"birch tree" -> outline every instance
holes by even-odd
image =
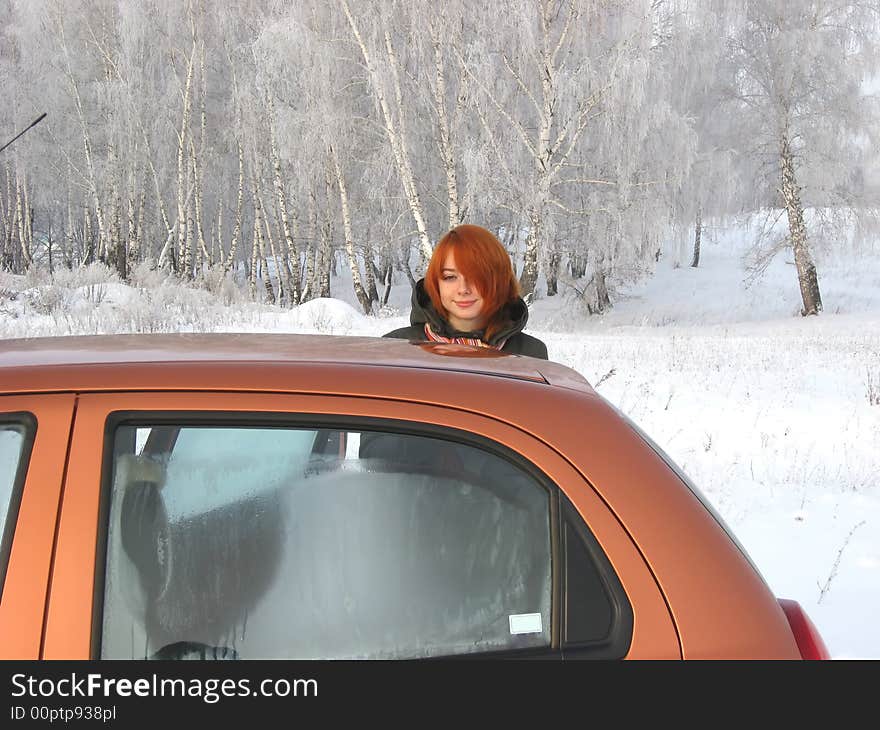
[[[704,224],[731,211],[773,207],[789,221],[785,243],[795,254],[805,314],[821,309],[815,254],[826,244],[816,219],[867,208],[858,171],[870,172],[868,157],[878,126],[862,82],[876,65],[876,2],[828,0],[707,0],[501,0],[491,3],[382,0],[282,3],[272,0],[217,5],[198,0],[0,0],[0,79],[7,102],[0,110],[0,128],[15,128],[45,110],[48,119],[0,161],[0,244],[3,266],[15,269],[103,260],[125,274],[130,259],[168,266],[197,285],[210,283],[204,272],[216,261],[260,298],[291,304],[331,293],[330,271],[337,261],[351,270],[360,306],[372,308],[389,292],[391,264],[413,284],[441,231],[467,219],[494,229],[514,258],[524,295],[535,295],[540,271],[550,296],[561,282],[585,291],[591,312],[610,307],[620,282],[649,272],[660,255],[675,246],[676,260],[698,265]]]
[[[754,154],[771,155],[776,161],[776,195],[788,221],[788,234],[783,243],[793,251],[802,303],[801,315],[815,315],[824,309],[805,208],[841,204],[834,191],[841,182],[846,187],[846,172],[834,160],[850,160],[852,148],[866,132],[867,110],[863,81],[876,70],[880,8],[876,3],[815,0],[793,3],[778,0],[746,0],[734,6],[740,14],[734,32],[727,38],[730,57],[728,96],[742,122],[741,140],[757,140],[757,145],[744,145],[744,149]]]
[[[481,122],[501,165],[506,146],[502,140],[509,136],[516,140],[525,156],[521,196],[528,230],[520,279],[521,290],[527,298],[534,293],[538,278],[539,251],[549,252],[552,247],[550,209],[563,207],[554,189],[579,147],[592,121],[602,112],[605,97],[617,81],[619,66],[625,52],[628,29],[624,23],[607,34],[602,15],[609,11],[611,4],[581,0],[540,0],[533,4],[512,0],[483,17],[482,31],[495,42],[484,52],[461,58],[461,65],[485,100],[481,112]],[[498,13],[512,20],[512,26],[523,29],[514,45],[493,32]],[[580,176],[580,185],[590,185],[590,173]],[[495,81],[495,71],[502,75],[507,89]],[[518,171],[511,165],[513,175]]]
[[[664,124],[663,144],[667,147],[661,157],[669,161],[662,190],[669,226],[669,237],[675,264],[686,262],[692,267],[699,267],[703,237],[704,220],[724,213],[729,203],[730,193],[737,182],[721,132],[725,122],[718,109],[718,68],[727,49],[717,39],[724,30],[721,20],[707,4],[673,1],[655,4],[656,15],[652,40],[652,60],[661,66],[660,74],[668,80],[663,85],[663,98],[654,101],[668,107],[669,117]]]
[[[363,11],[360,18],[355,17],[348,0],[339,0],[365,68],[369,83],[381,113],[381,123],[391,149],[409,209],[416,227],[420,251],[424,262],[430,258],[433,248],[420,192],[417,185],[406,136],[407,114],[402,91],[399,53],[388,25],[383,28],[378,27],[384,19],[374,11],[369,14]],[[359,9],[368,6],[359,3]],[[367,34],[368,25],[371,32]]]
[[[107,224],[103,202],[103,197],[99,185],[93,151],[92,134],[92,121],[86,114],[77,74],[72,57],[75,52],[68,41],[66,9],[59,2],[54,8],[54,29],[60,43],[67,80],[75,105],[77,119],[82,142],[82,152],[85,163],[86,179],[94,210],[97,226],[99,256],[106,246],[107,240]]]
[[[375,282],[373,251],[366,233],[365,221],[370,215],[358,201],[366,198],[365,192],[372,187],[369,162],[373,151],[384,140],[362,123],[372,106],[370,97],[365,95],[359,78],[350,76],[351,65],[333,56],[349,44],[339,42],[340,35],[350,33],[348,22],[340,12],[335,16],[319,3],[315,3],[308,17],[300,20],[289,32],[287,53],[295,68],[288,75],[296,89],[297,103],[290,109],[300,134],[300,145],[295,154],[299,177],[309,182],[300,193],[306,199],[310,222],[309,229],[316,238],[310,260],[313,274],[308,286],[309,294],[328,295],[327,267],[332,264],[333,239],[336,233],[342,232],[342,247],[356,297],[365,313],[371,313],[378,298]],[[316,204],[324,206],[323,214],[315,209]]]
[[[429,18],[428,25],[433,62],[432,101],[436,117],[437,145],[442,162],[445,177],[448,208],[448,225],[450,230],[464,221],[464,212],[460,195],[458,170],[460,152],[457,142],[460,123],[468,100],[469,90],[466,77],[458,77],[458,92],[451,95],[454,100],[450,106],[450,76],[455,77],[454,71],[457,67],[457,63],[450,50],[461,44],[459,25],[451,14],[449,5],[443,3],[439,13],[436,4],[430,3],[434,11]]]

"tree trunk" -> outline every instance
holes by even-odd
[[[75,234],[76,228],[74,220],[74,208],[71,187],[68,181],[67,190],[67,217],[65,235],[65,247],[70,253],[65,255],[65,262],[70,268],[70,263],[73,256],[77,238]],[[81,256],[77,254],[76,258],[81,261]]]
[[[568,269],[573,279],[581,279],[585,276],[587,263],[586,258],[581,252],[574,252],[569,255]]]
[[[253,187],[254,221],[254,243],[256,251],[254,258],[255,267],[259,263],[259,272],[265,272],[262,280],[268,303],[275,304],[277,300],[272,284],[267,259],[265,240],[263,229],[265,222],[265,211],[263,206],[260,182],[256,174],[256,164],[254,164],[254,173],[252,181]],[[254,291],[256,291],[256,277],[254,273]]]
[[[438,144],[445,171],[448,207],[448,221],[450,230],[462,222],[459,199],[455,157],[450,120],[446,111],[446,83],[444,51],[446,47],[441,29],[432,21],[429,26],[435,62],[434,101],[437,113],[438,131]],[[457,105],[463,106],[464,96],[458,96]]]
[[[54,275],[53,256],[52,220],[50,216],[47,222],[47,235],[46,239],[47,247],[48,264],[50,277]]]
[[[332,226],[328,223],[322,227],[322,238],[321,243],[317,251],[316,260],[317,294],[317,298],[329,298],[331,295],[331,269],[333,261],[332,244]]]
[[[701,208],[699,205],[696,212],[694,244],[693,256],[691,266],[695,268],[698,267],[700,259],[702,225]]]
[[[104,263],[112,268],[117,268],[118,241],[120,236],[119,215],[120,201],[119,192],[119,163],[117,158],[116,149],[111,132],[106,148],[109,190],[109,209],[107,213],[107,238],[101,242],[99,250],[101,259]]]
[[[25,233],[26,239],[24,249],[26,256],[26,263],[29,268],[33,262],[33,233],[34,209],[30,203],[29,190],[27,185],[27,181],[25,178],[24,193],[24,209],[26,212],[26,218]]]
[[[191,101],[191,91],[196,50],[196,42],[194,38],[187,64],[187,70],[183,93],[183,105],[180,128],[177,134],[178,138],[177,161],[177,257],[178,263],[183,262],[185,270],[189,255],[187,243],[188,233],[186,223],[187,212],[185,208],[186,194],[186,181],[188,171],[185,162],[186,143],[189,124]],[[191,274],[190,270],[187,275]]]
[[[131,260],[136,262],[139,254],[138,250],[139,248],[137,239],[135,203],[134,201],[135,191],[130,188],[128,192],[127,201],[127,240],[128,244],[127,249]]]
[[[117,273],[122,281],[127,281],[129,268],[126,236],[122,236],[122,226],[121,222],[122,212],[122,205],[119,190],[119,176],[115,172],[112,176],[111,207],[110,246],[111,246],[110,256]],[[115,149],[110,163],[116,165]]]
[[[331,206],[332,192],[332,175],[328,159],[328,164],[325,168],[325,215],[322,227],[321,236],[316,263],[317,287],[317,296],[321,298],[330,297],[331,289],[331,267],[333,263],[333,252],[334,218]]]
[[[224,262],[225,256],[223,246],[223,204],[222,200],[218,200],[215,221],[212,225],[211,234],[210,265],[213,266],[218,260]]]
[[[141,131],[144,144],[146,160],[151,173],[155,194],[155,199],[166,233],[166,239],[159,251],[156,264],[161,268],[167,265],[170,249],[174,239],[175,226],[170,222],[163,197],[163,187],[154,163],[149,140],[145,129],[141,126]],[[151,242],[149,246],[151,255],[154,247]],[[140,236],[143,240],[143,232]]]
[[[300,257],[292,231],[287,206],[279,153],[276,136],[274,105],[271,93],[267,91],[265,96],[267,105],[267,113],[270,136],[270,148],[276,203],[280,216],[282,231],[286,246],[286,250],[283,255],[285,283],[288,288],[288,298],[291,305],[296,304],[300,298],[300,267],[299,263]],[[292,272],[288,262],[292,262],[293,266]]]
[[[353,233],[346,187],[335,149],[331,146],[329,151],[334,167],[342,212],[342,218],[345,240],[345,248],[351,273],[353,286],[356,296],[366,315],[372,314],[372,302],[362,283],[358,264],[354,248]]]
[[[191,199],[194,186],[192,178],[192,170],[191,165],[187,164],[187,189],[188,193],[185,202],[186,219],[184,225],[185,237],[184,235],[183,263],[182,270],[186,279],[191,280],[194,278],[194,273],[196,265],[195,236],[195,225],[193,217],[193,205]]]
[[[611,303],[607,288],[604,266],[604,262],[598,264],[594,275],[595,277],[597,301],[596,312],[601,314],[611,307]]]
[[[275,292],[272,283],[271,273],[268,266],[268,259],[266,255],[264,238],[261,233],[260,238],[260,275],[262,279],[266,293],[267,301],[270,304],[275,304],[277,300]]]
[[[243,214],[244,176],[244,153],[240,140],[236,140],[237,144],[239,163],[239,170],[238,189],[235,222],[231,240],[229,253],[224,263],[224,270],[227,271],[233,266],[237,252],[238,243],[242,232]]]
[[[27,269],[29,265],[29,253],[27,247],[27,237],[25,231],[26,224],[25,220],[26,216],[26,212],[24,206],[20,179],[17,174],[16,179],[16,205],[15,220],[17,221],[19,244],[15,258],[16,263],[15,270],[18,273],[24,273]]]
[[[83,236],[83,264],[86,265],[93,263],[94,259],[95,251],[92,229],[91,212],[87,206],[84,206],[84,213]]]
[[[197,155],[194,143],[191,138],[191,146],[193,174],[193,182],[195,189],[195,213],[196,225],[201,263],[197,266],[200,271],[203,267],[210,267],[213,259],[207,248],[204,232],[203,219],[203,171],[205,167],[207,131],[207,113],[206,109],[207,91],[207,82],[205,50],[205,44],[201,42],[199,46],[200,90],[200,129],[199,150]]]
[[[364,243],[362,247],[364,264],[365,280],[365,288],[368,296],[371,303],[380,301],[377,289],[377,279],[381,278],[377,271],[374,263],[372,250],[368,243]]]
[[[791,244],[793,248],[803,305],[802,316],[817,315],[822,309],[822,304],[815,265],[808,245],[806,229],[800,197],[800,190],[797,184],[794,166],[794,158],[786,132],[782,132],[781,139],[782,194],[788,218]]]
[[[202,182],[198,166],[198,158],[194,143],[191,142],[191,148],[192,184],[194,192],[195,234],[198,245],[196,260],[200,260],[204,264],[210,264],[210,255],[208,251],[205,239],[202,213],[203,207],[203,199]],[[200,270],[202,265],[196,264],[196,270]]]
[[[83,147],[87,168],[89,189],[95,209],[95,213],[98,230],[98,250],[100,251],[106,238],[104,216],[97,184],[97,180],[92,158],[92,145],[81,97],[79,93],[79,88],[72,70],[65,36],[63,23],[59,19],[59,31],[66,64],[67,77],[72,89],[76,108],[81,130]],[[94,243],[89,239],[87,259],[91,260],[94,256]]]
[[[127,281],[128,279],[129,266],[127,258],[126,247],[125,241],[120,235],[116,241],[115,262],[116,270],[122,281]]]
[[[3,218],[4,226],[2,258],[0,265],[4,270],[13,271],[14,261],[13,253],[14,211],[12,186],[10,166],[7,164],[5,168],[6,180],[6,193],[5,197],[6,207]],[[70,189],[69,184],[68,187],[68,196]]]
[[[258,301],[257,296],[257,287],[256,280],[259,264],[258,260],[260,228],[262,224],[259,215],[259,211],[255,193],[253,193],[254,217],[251,255],[250,262],[250,269],[248,273],[248,281],[249,291],[253,301]]]
[[[130,252],[130,259],[136,263],[145,260],[152,255],[152,250],[148,251],[144,250],[143,240],[144,234],[144,225],[146,202],[146,191],[142,190],[139,201],[134,241],[132,242],[133,248]]]
[[[314,187],[310,186],[306,213],[307,217],[306,223],[308,244],[303,251],[305,272],[302,278],[302,287],[299,299],[299,304],[308,301],[313,297],[315,273],[315,262],[318,255],[319,246],[318,239],[317,205]]]
[[[400,267],[404,272],[410,284],[411,289],[415,289],[417,282],[412,272],[409,262],[409,251],[403,251],[400,256]]]
[[[283,256],[279,257],[275,244],[268,215],[264,215],[265,237],[269,244],[269,249],[275,269],[278,280],[278,288],[277,303],[281,304],[286,296],[290,298],[291,291],[290,272],[286,260]],[[265,211],[261,196],[261,205]]]
[[[529,230],[526,240],[523,265],[520,277],[520,287],[524,298],[528,301],[532,299],[538,279],[538,253],[542,215],[537,209],[531,209],[529,213]]]
[[[554,246],[547,258],[546,268],[547,290],[547,296],[555,296],[558,291],[558,275],[561,259],[561,253],[558,248]]]
[[[389,298],[392,287],[393,273],[393,267],[390,259],[386,257],[383,261],[383,266],[382,277],[384,289],[381,301],[381,306],[386,306]]]
[[[302,240],[300,214],[298,210],[291,217],[291,227],[293,248],[288,248],[285,260],[289,262],[290,274],[293,288],[290,306],[295,306],[302,301],[304,282],[304,262],[301,250]],[[307,250],[311,242],[304,242]]]

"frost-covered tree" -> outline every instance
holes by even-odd
[[[501,0],[491,3],[380,0],[282,3],[272,0],[214,4],[199,0],[0,0],[0,78],[7,103],[0,108],[0,127],[8,137],[45,110],[45,122],[0,157],[0,266],[19,273],[37,267],[104,262],[124,277],[133,265],[162,266],[197,285],[211,287],[229,275],[258,298],[290,306],[329,293],[336,260],[348,263],[358,300],[368,312],[388,293],[394,268],[414,282],[440,234],[462,220],[488,226],[505,242],[517,268],[525,295],[534,292],[541,271],[550,296],[560,286],[586,292],[590,312],[608,308],[621,281],[650,272],[660,252],[675,244],[676,260],[684,259],[685,235],[697,221],[736,210],[774,205],[788,211],[795,253],[816,312],[820,300],[811,257],[803,208],[858,205],[860,155],[867,155],[877,129],[859,83],[875,48],[873,3],[804,1],[792,7],[780,0]]]
[[[539,272],[539,259],[543,259],[550,295],[555,291],[555,280],[565,246],[560,237],[580,226],[583,232],[609,229],[591,219],[610,213],[611,217],[638,215],[632,205],[631,184],[645,181],[644,171],[651,166],[638,157],[651,124],[658,118],[650,108],[636,109],[649,99],[649,45],[652,3],[633,0],[610,2],[579,0],[544,0],[536,3],[508,0],[501,11],[515,38],[497,32],[498,7],[485,8],[473,24],[479,29],[461,64],[473,81],[476,95],[475,110],[492,156],[485,168],[495,167],[507,188],[506,205],[518,213],[513,224],[526,230],[520,285],[527,296],[534,292]]]
[[[869,118],[864,82],[877,68],[880,7],[876,2],[827,0],[740,0],[726,5],[728,62],[727,73],[728,114],[740,124],[737,131],[739,147],[772,162],[775,194],[764,204],[782,208],[788,220],[788,237],[782,242],[793,250],[804,315],[817,315],[823,307],[804,207],[836,207],[848,202],[842,193],[852,192],[851,165],[855,151],[877,121]]]
[[[654,58],[662,67],[659,71],[662,93],[654,103],[669,106],[661,137],[667,153],[655,152],[667,161],[662,204],[669,221],[667,248],[677,263],[689,262],[692,267],[699,267],[704,220],[722,217],[738,209],[736,191],[741,187],[740,174],[728,129],[729,123],[720,106],[722,100],[719,69],[725,62],[727,50],[721,38],[725,30],[722,17],[710,3],[681,0],[668,0],[656,5],[653,45]]]
[[[417,231],[419,249],[424,260],[429,259],[433,248],[421,190],[415,170],[407,129],[414,121],[403,94],[403,70],[400,45],[395,42],[393,11],[398,3],[388,2],[351,4],[348,0],[338,0],[348,22],[378,108],[378,122],[386,135],[403,189],[406,201]]]

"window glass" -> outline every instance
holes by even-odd
[[[412,658],[550,646],[550,500],[548,490],[507,460],[477,447],[430,437],[390,433],[290,428],[174,427],[141,425],[116,429],[104,591],[101,658]]]
[[[15,484],[15,480],[22,453],[22,448],[25,438],[25,430],[23,426],[17,425],[0,424],[0,526],[5,526]]]
[[[154,453],[152,459],[163,463],[163,479],[168,488],[163,490],[165,508],[171,521],[207,512],[275,490],[307,462],[315,436],[315,431],[264,429],[183,428],[177,433],[172,452]],[[148,434],[140,451],[150,446]]]
[[[23,425],[15,424],[0,424],[0,591],[2,591],[3,580],[15,525],[15,513],[11,508],[17,510],[16,479],[23,453],[26,434],[26,430]]]

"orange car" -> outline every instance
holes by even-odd
[[[413,658],[461,655],[574,658],[828,658],[821,638],[796,602],[777,600],[723,522],[662,451],[569,368],[550,362],[464,346],[357,337],[221,334],[73,337],[3,341],[0,351],[0,570],[0,658],[173,658]]]

